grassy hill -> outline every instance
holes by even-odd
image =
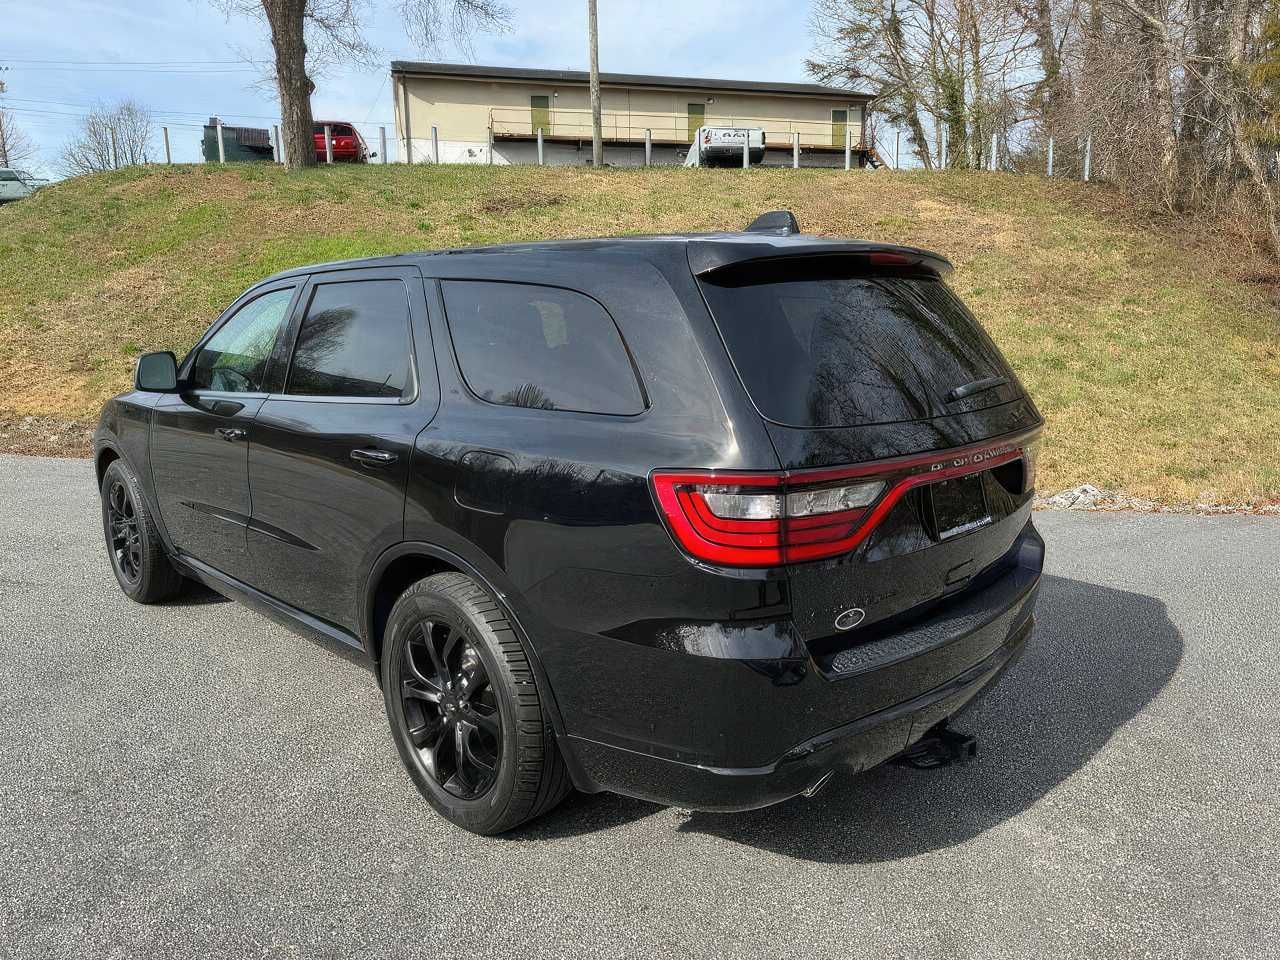
[[[1171,504],[1280,502],[1280,313],[1272,290],[1222,249],[1181,238],[1170,228],[1131,220],[1104,188],[999,174],[901,174],[834,171],[417,167],[333,168],[291,175],[273,167],[178,167],[128,170],[61,183],[26,201],[0,208],[0,425],[27,417],[90,421],[105,398],[127,386],[134,356],[145,349],[172,348],[180,355],[225,305],[254,280],[296,264],[404,250],[571,236],[740,228],[763,209],[791,208],[807,231],[905,242],[939,250],[957,263],[954,284],[1005,350],[1050,421],[1042,464],[1042,490],[1086,482]]]

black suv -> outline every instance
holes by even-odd
[[[190,577],[285,622],[364,650],[380,681],[395,745],[420,791],[449,821],[482,834],[507,830],[551,808],[569,790],[610,791],[703,810],[743,810],[814,792],[837,766],[865,769],[891,758],[947,759],[967,746],[945,723],[1013,663],[1030,632],[1045,548],[1030,519],[1040,415],[990,339],[942,279],[951,265],[923,250],[801,235],[786,212],[764,216],[744,233],[548,242],[386,257],[295,269],[253,286],[219,318],[180,364],[167,352],[139,359],[134,390],[107,402],[94,441],[104,529],[114,571],[125,594],[143,603],[172,597]]]

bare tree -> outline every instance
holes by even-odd
[[[992,133],[1003,133],[1019,120],[1033,82],[1023,76],[1033,61],[1033,33],[1024,19],[1017,15],[1012,0],[815,0],[810,24],[817,43],[816,55],[806,63],[809,74],[824,82],[869,87],[877,110],[903,130],[922,167],[941,164],[982,166]],[[948,158],[941,157],[941,128],[948,130]]]
[[[61,162],[68,175],[80,175],[148,162],[155,132],[154,122],[148,109],[132,100],[124,100],[113,107],[97,106],[81,120],[80,129],[74,138],[63,147]]]
[[[315,91],[314,77],[325,64],[340,59],[370,63],[376,52],[365,39],[363,26],[371,11],[369,0],[211,0],[222,11],[256,18],[268,28],[274,53],[274,78],[281,106],[283,148],[290,168],[316,165],[310,95]],[[437,50],[447,39],[468,53],[474,32],[501,32],[509,26],[511,13],[503,0],[397,0],[396,5],[412,40],[426,50]]]
[[[0,108],[0,167],[23,167],[37,156],[37,148],[25,131],[20,128],[9,111]]]

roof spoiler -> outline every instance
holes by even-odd
[[[767,212],[759,216],[746,228],[746,232],[766,234],[781,236],[788,236],[801,233],[801,229],[793,213],[788,210],[776,210]]]
[[[829,239],[810,235],[792,236],[773,233],[752,233],[721,237],[692,238],[687,245],[689,263],[694,276],[706,276],[720,270],[747,264],[778,263],[785,260],[812,258],[852,257],[864,259],[868,266],[919,269],[944,277],[952,272],[952,264],[945,258],[935,253],[917,248],[867,241]]]

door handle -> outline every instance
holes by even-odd
[[[228,427],[216,428],[216,432],[223,440],[231,441],[242,440],[248,435],[244,429]]]
[[[359,448],[351,451],[351,459],[370,466],[387,466],[395,463],[398,459],[398,454],[386,450],[363,448]]]

